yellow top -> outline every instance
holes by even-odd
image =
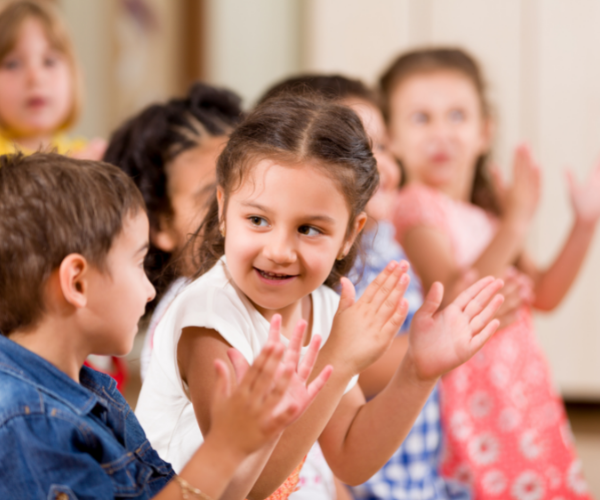
[[[55,150],[60,154],[66,154],[75,152],[83,149],[87,145],[87,141],[80,138],[72,139],[63,134],[59,134],[54,137],[49,148],[51,150]],[[21,151],[26,154],[30,154],[34,152],[20,146],[10,139],[0,134],[0,155],[9,154]]]

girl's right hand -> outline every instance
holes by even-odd
[[[540,196],[541,173],[539,165],[535,161],[529,148],[527,145],[520,145],[515,149],[513,168],[513,181],[511,186],[507,189],[504,197],[505,203],[505,211],[504,216],[513,222],[525,224],[529,224],[534,214],[538,204]]]
[[[358,374],[374,362],[386,351],[405,320],[408,309],[408,303],[403,297],[410,280],[406,272],[409,268],[407,261],[396,262],[392,261],[386,267],[369,285],[359,300],[355,302],[355,292],[352,283],[346,278],[341,278],[342,291],[338,310],[335,316],[331,334],[325,346],[331,348],[342,366],[350,368],[353,374]]]

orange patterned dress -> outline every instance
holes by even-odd
[[[536,339],[530,310],[523,307],[516,322],[496,334],[475,357],[443,378],[441,389],[441,413],[445,444],[442,472],[445,476],[471,484],[474,499],[527,500],[591,499],[577,458],[563,404],[553,385],[547,361]],[[469,268],[494,237],[497,221],[482,209],[471,204],[453,200],[439,191],[415,184],[402,190],[397,199],[394,221],[400,243],[408,230],[416,226],[435,227],[449,237],[456,262],[462,268]]]

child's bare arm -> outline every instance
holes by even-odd
[[[203,444],[181,472],[180,477],[193,487],[198,487],[206,494],[215,499],[225,497],[224,493],[236,471],[247,457],[276,440],[285,426],[292,422],[303,409],[299,404],[284,401],[294,369],[291,363],[279,364],[283,354],[283,347],[280,343],[269,342],[251,367],[244,372],[240,385],[232,389],[231,375],[228,368],[222,360],[215,361],[217,378],[212,407],[213,425]],[[181,499],[184,487],[174,479],[155,499]],[[245,499],[245,492],[240,492],[235,496],[227,496],[231,498]]]
[[[539,270],[529,256],[523,255],[519,262],[519,267],[533,279],[535,284],[535,300],[533,304],[537,309],[549,311],[558,306],[574,282],[587,254],[595,232],[600,212],[600,162],[593,170],[586,182],[582,184],[577,183],[572,174],[568,175],[570,197],[575,217],[570,233],[557,257],[547,269]]]
[[[467,360],[477,352],[496,330],[499,320],[491,320],[502,302],[502,297],[495,294],[502,286],[502,281],[489,277],[478,282],[465,291],[447,309],[437,312],[442,298],[442,286],[438,283],[433,286],[426,298],[424,305],[415,315],[411,327],[409,348],[405,357],[390,383],[380,394],[366,404],[358,388],[345,396],[319,440],[323,451],[336,476],[348,484],[361,484],[381,468],[406,437],[439,376]]]
[[[404,320],[407,308],[402,296],[408,284],[408,278],[405,274],[408,264],[391,263],[369,287],[371,291],[366,293],[355,305],[352,284],[344,279],[343,292],[336,320],[337,326],[318,355],[311,379],[328,365],[333,365],[334,369],[329,381],[302,416],[283,433],[266,465],[247,498],[265,498],[281,485],[293,470],[302,460],[319,436],[335,410],[351,378],[379,357],[385,350]],[[203,433],[210,428],[210,396],[215,383],[212,371],[205,368],[217,357],[229,363],[227,355],[228,346],[216,332],[195,328],[186,328],[178,347],[180,366],[187,365],[189,369],[186,373],[192,401]],[[297,342],[290,342],[290,348],[300,349],[300,335]],[[247,480],[236,475],[234,482]]]

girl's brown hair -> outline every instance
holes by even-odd
[[[80,70],[76,62],[73,45],[65,25],[55,7],[48,1],[26,0],[15,0],[9,2],[0,9],[0,63],[13,50],[17,42],[23,23],[30,18],[40,22],[50,45],[56,50],[65,56],[71,69],[73,85],[73,91],[71,109],[66,119],[60,126],[59,130],[65,130],[71,127],[79,118],[82,102],[82,90]]]
[[[217,184],[224,190],[226,211],[228,195],[240,187],[256,163],[267,158],[300,168],[305,163],[319,167],[337,183],[346,200],[350,215],[348,235],[357,217],[363,210],[379,184],[379,177],[375,160],[372,154],[369,140],[357,115],[349,108],[328,102],[296,96],[283,96],[268,99],[256,108],[232,134],[217,163]],[[196,257],[199,265],[196,277],[206,273],[224,253],[225,238],[221,235],[218,204],[215,196],[195,239],[200,242]],[[337,286],[341,277],[347,274],[353,266],[360,238],[357,237],[351,249],[343,259],[336,261],[325,283],[331,287]]]
[[[383,114],[389,124],[391,112],[391,98],[392,94],[404,80],[416,75],[444,71],[450,71],[459,73],[471,81],[477,93],[484,119],[490,119],[492,112],[487,96],[487,88],[482,71],[477,61],[469,54],[462,49],[454,48],[427,48],[407,52],[398,57],[383,74],[379,80],[382,102]],[[487,211],[500,215],[501,209],[496,192],[493,187],[488,168],[489,151],[477,158],[471,196],[471,202]],[[406,175],[402,176],[403,183],[406,182]],[[400,161],[400,166],[405,174],[405,170]]]

